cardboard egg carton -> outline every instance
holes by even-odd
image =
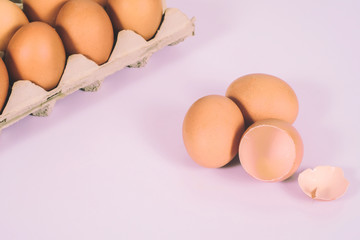
[[[58,85],[54,90],[47,91],[35,84],[27,80],[16,81],[13,86],[10,96],[0,117],[0,131],[29,115],[40,116],[48,116],[55,105],[56,101],[78,90],[89,91],[97,91],[105,78],[110,75],[126,67],[141,67],[145,65],[153,53],[167,46],[171,46],[180,43],[188,37],[194,35],[194,18],[190,19],[178,9],[174,8],[168,8],[164,10],[163,21],[159,29],[154,38],[148,41],[144,40],[141,36],[130,30],[123,30],[118,33],[117,41],[110,57],[106,63],[100,66],[91,60],[80,54],[75,54],[68,57],[65,69]]]

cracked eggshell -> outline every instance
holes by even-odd
[[[12,2],[8,0],[0,0],[0,51],[5,51],[9,41],[16,31],[22,26],[28,23],[29,23],[28,19],[18,6]]]
[[[344,195],[348,187],[349,183],[345,178],[342,169],[338,167],[328,166],[319,166],[313,169],[307,169],[299,174],[298,181],[300,187],[305,194],[314,199],[319,200],[325,200],[327,201],[334,200]]]
[[[246,130],[242,137],[239,148],[239,158],[242,166],[247,173],[256,179],[269,182],[276,182],[285,180],[295,173],[301,163],[303,155],[303,145],[301,137],[295,128],[288,122],[276,119],[267,119],[255,123]]]
[[[186,149],[192,159],[201,166],[211,168],[218,168],[223,166],[230,162],[235,157],[241,136],[244,131],[244,120],[241,112],[233,101],[223,96],[215,95],[211,95],[199,99],[191,106],[186,115],[183,124],[183,138]]]

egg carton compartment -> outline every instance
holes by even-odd
[[[188,37],[194,35],[195,27],[195,18],[189,19],[186,15],[176,8],[168,8],[164,10],[163,20],[154,38],[147,41],[139,35],[132,31],[128,30],[123,30],[118,33],[117,41],[108,61],[100,66],[91,60],[80,54],[75,54],[68,57],[64,72],[58,85],[54,90],[47,91],[35,84],[27,80],[20,80],[15,82],[7,103],[0,117],[0,131],[29,115],[40,116],[47,116],[51,113],[56,101],[78,90],[89,91],[97,91],[106,77],[126,67],[144,67],[152,54],[165,47],[177,44],[183,41]]]

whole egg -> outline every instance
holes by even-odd
[[[11,81],[24,80],[28,80],[38,85],[46,90],[50,90],[56,87],[60,79],[64,69],[66,58],[65,50],[61,40],[54,28],[47,24],[42,22],[31,22],[18,30],[12,38],[9,43],[7,51],[5,55],[5,62],[8,68]]]
[[[69,54],[82,54],[100,65],[107,61],[111,53],[114,41],[114,35],[110,18],[109,17],[103,7],[102,7],[94,1],[84,0],[69,0],[61,9],[57,17],[55,27],[62,39],[67,53]]]
[[[202,166],[210,168],[216,168],[224,166],[232,160],[237,154],[240,139],[244,131],[244,120],[241,112],[234,102],[224,96],[216,95],[211,95],[199,99],[191,106],[186,115],[183,124],[183,140],[188,153],[195,162]]]
[[[112,21],[114,29],[117,32],[121,30],[131,30],[137,33],[142,36],[146,40],[151,39],[156,33],[158,29],[161,22],[162,18],[163,9],[162,0],[108,0],[106,8],[109,15]]]
[[[25,13],[30,21],[42,21],[54,26],[56,17],[60,9],[64,3],[68,1],[69,0],[23,0],[23,9]]]
[[[5,51],[8,44],[11,38],[20,27],[28,23],[29,22],[26,16],[25,15],[17,5],[12,2],[8,0],[0,0],[0,51]]]

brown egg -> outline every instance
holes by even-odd
[[[0,113],[4,105],[7,97],[9,86],[9,79],[7,70],[5,65],[2,59],[0,57]]]
[[[276,77],[265,74],[250,74],[239,78],[233,82],[231,84],[227,89],[226,96],[233,100],[241,110],[244,115],[245,121],[248,126],[255,122],[260,120],[272,118],[279,119],[292,123],[295,121],[298,114],[299,107],[297,98],[295,93],[287,83]]]
[[[289,123],[285,121],[274,119],[269,119],[256,122],[247,129],[243,135],[239,147],[239,156],[241,164],[245,171],[253,177],[259,180],[271,182],[275,182],[284,180],[291,176],[297,170],[301,163],[303,155],[303,145],[301,137],[295,128]]]
[[[5,51],[9,41],[16,31],[22,26],[28,23],[29,22],[25,15],[17,5],[16,5],[12,2],[8,0],[0,0],[0,51]]]
[[[197,163],[202,166],[210,168],[218,168],[223,166],[230,162],[235,156],[237,152],[241,136],[244,131],[244,120],[241,112],[234,102],[224,96],[214,95],[209,95],[198,100],[191,106],[186,115],[183,124],[183,138],[186,149],[192,159]]]
[[[61,9],[56,20],[56,29],[64,42],[65,48],[68,54],[75,54],[80,53],[100,65],[107,61],[111,53],[114,41],[113,31],[111,21],[103,7],[93,1],[83,0],[69,0]]]
[[[109,0],[106,8],[109,15],[112,21],[115,31],[117,32],[121,30],[132,30],[142,36],[145,40],[149,40],[154,36],[158,29],[162,19],[163,8],[162,4],[162,0]]]
[[[54,26],[56,17],[60,9],[64,3],[68,1],[69,0],[23,0],[23,9],[30,21],[42,21]]]
[[[107,0],[95,0],[96,2],[103,6],[105,6],[107,4]]]
[[[18,30],[10,41],[8,47],[5,57],[5,61],[8,68],[9,74],[12,81],[23,80],[29,80],[38,85],[46,90],[50,90],[57,86],[64,69],[66,58],[65,50],[61,40],[54,28],[47,24],[42,22],[33,22],[24,26]]]

